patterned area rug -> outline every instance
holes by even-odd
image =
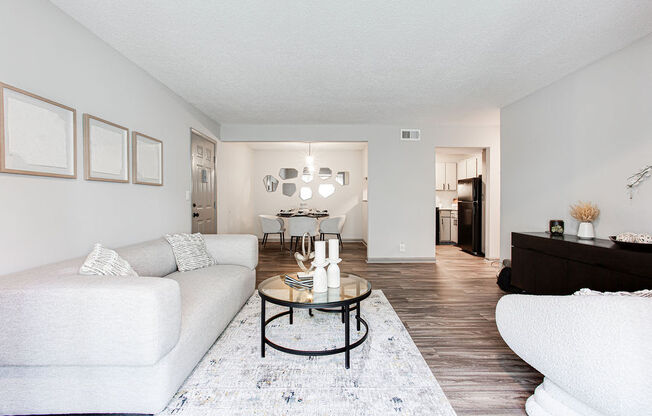
[[[368,338],[362,345],[351,351],[351,369],[344,369],[344,354],[316,357],[288,355],[267,346],[265,359],[260,356],[260,299],[257,293],[253,295],[199,364],[161,415],[193,416],[198,415],[291,415],[295,416],[372,415],[456,415],[438,383],[396,313],[381,291],[374,291],[362,304],[362,315],[369,324],[370,330]],[[314,311],[314,317],[309,317],[307,310],[295,309],[294,324],[290,327],[287,315],[267,325],[267,338],[278,344],[294,348],[315,350],[344,346],[344,325],[339,314]],[[357,333],[353,313],[351,317],[351,343],[358,339],[364,332]],[[288,309],[267,303],[267,317]]]

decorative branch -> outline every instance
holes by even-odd
[[[626,186],[630,193],[630,199],[632,199],[633,193],[634,188],[641,184],[644,180],[652,176],[652,165],[648,165],[640,169],[639,171],[627,178],[627,184]]]

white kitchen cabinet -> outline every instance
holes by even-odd
[[[451,163],[445,163],[445,167],[446,181],[445,185],[447,190],[456,190],[457,184],[457,163],[453,162]]]
[[[456,210],[452,211],[451,210],[450,231],[450,239],[453,243],[457,243],[458,241],[458,213]]]
[[[436,190],[445,190],[446,176],[446,170],[445,163],[436,163]]]
[[[472,178],[477,177],[477,158],[475,157],[471,157],[473,158],[466,159],[466,173],[468,178]]]
[[[439,229],[439,237],[440,243],[449,243],[451,240],[451,210],[440,210]]]
[[[456,190],[457,182],[457,165],[455,162],[445,163],[436,163],[436,190]]]
[[[467,179],[468,177],[466,173],[466,160],[462,160],[458,162],[457,163],[457,178],[458,180]]]

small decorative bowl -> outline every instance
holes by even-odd
[[[620,247],[630,250],[648,252],[652,252],[652,243],[641,243],[635,242],[619,241],[616,236],[609,236],[609,239]]]

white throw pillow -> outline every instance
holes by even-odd
[[[208,252],[203,237],[200,233],[190,234],[181,233],[183,234],[167,234],[165,237],[172,247],[177,265],[179,271],[184,272],[215,265],[216,263],[212,256]]]
[[[96,243],[92,251],[87,257],[84,263],[81,267],[79,273],[83,275],[121,276],[132,276],[137,277],[138,275],[132,268],[128,262],[120,257],[116,251],[103,247],[100,243]]]

